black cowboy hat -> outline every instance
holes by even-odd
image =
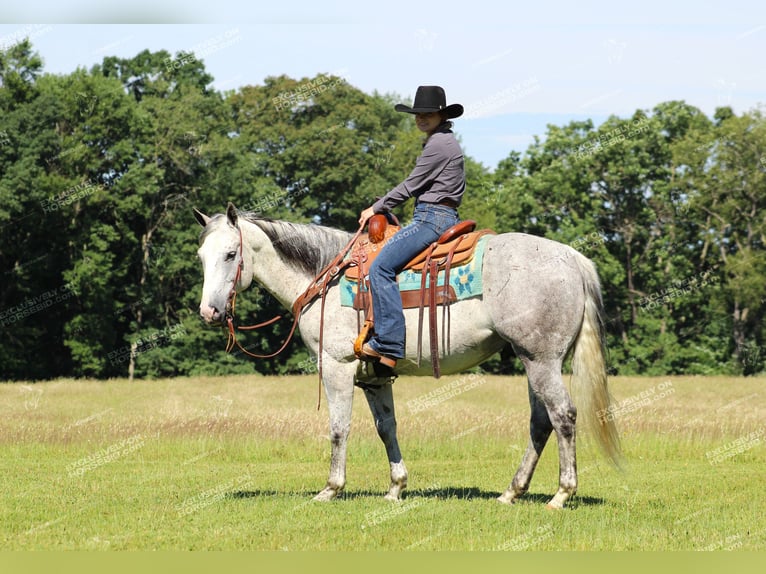
[[[443,88],[439,86],[418,86],[412,107],[401,104],[395,105],[395,110],[399,112],[404,112],[413,114],[435,112],[442,111],[448,119],[456,118],[462,115],[464,110],[462,105],[456,104],[446,105],[446,96]]]

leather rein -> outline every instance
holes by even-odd
[[[333,279],[338,276],[343,269],[352,263],[351,259],[344,261],[345,256],[357,240],[365,225],[361,226],[346,245],[331,262],[320,271],[307,288],[294,302],[291,309],[293,320],[291,328],[285,340],[276,352],[265,354],[252,353],[241,345],[236,336],[236,330],[248,331],[255,330],[273,324],[282,319],[282,315],[278,315],[269,320],[253,325],[243,326],[235,324],[235,309],[237,292],[236,288],[240,281],[244,264],[242,229],[237,225],[239,236],[239,254],[240,258],[236,276],[229,297],[231,302],[225,316],[228,332],[226,352],[231,352],[235,347],[248,356],[261,359],[274,357],[284,351],[293,337],[304,308],[320,295],[321,299],[320,327],[318,357],[318,370],[320,381],[322,376],[322,361],[323,339],[324,313],[326,294]]]

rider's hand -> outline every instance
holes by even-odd
[[[360,216],[359,221],[360,226],[364,226],[371,217],[375,214],[371,206],[361,212]]]

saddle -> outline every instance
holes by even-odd
[[[449,282],[450,269],[469,262],[473,258],[478,239],[494,232],[488,229],[475,231],[476,221],[465,220],[446,230],[439,239],[407,263],[404,269],[421,274],[420,289],[401,291],[403,308],[419,308],[418,335],[418,366],[422,356],[422,330],[425,306],[429,307],[429,330],[431,358],[434,377],[440,378],[438,343],[437,306],[442,305],[442,336],[443,344],[449,354],[449,305],[458,299]],[[385,245],[401,228],[395,223],[389,223],[385,215],[377,214],[368,221],[368,234],[360,236],[352,248],[349,264],[344,271],[346,279],[357,282],[359,286],[353,305],[356,310],[364,314],[364,323],[354,344],[355,355],[360,356],[362,347],[370,336],[374,325],[370,287],[368,275],[371,264]],[[443,285],[437,285],[440,271],[444,271]]]
[[[450,228],[434,243],[407,263],[403,270],[411,270],[415,272],[421,272],[428,267],[429,259],[437,260],[439,264],[438,271],[446,269],[448,256],[452,254],[450,261],[451,266],[458,266],[472,260],[477,241],[482,236],[493,232],[487,229],[475,231],[476,222],[472,220],[464,220]],[[352,259],[358,264],[347,267],[345,271],[346,278],[356,282],[369,268],[388,240],[401,229],[398,225],[387,224],[381,235],[373,235],[369,233],[360,237],[352,248]],[[374,224],[376,228],[380,228],[381,224]],[[383,216],[379,214],[373,217]]]

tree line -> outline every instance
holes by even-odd
[[[224,352],[225,334],[202,324],[197,314],[203,273],[196,257],[198,231],[191,207],[211,213],[223,211],[228,201],[268,217],[356,230],[359,211],[407,176],[423,143],[409,116],[392,110],[400,98],[390,94],[366,94],[337,77],[320,74],[313,78],[267,77],[262,84],[223,93],[210,89],[213,80],[199,59],[146,50],[131,58],[105,57],[101,64],[64,75],[45,74],[41,58],[26,39],[0,53],[0,380],[38,380],[59,377],[147,377],[240,373],[276,374],[315,371],[315,363],[296,341],[279,358],[257,361]],[[683,101],[670,101],[624,118],[613,116],[597,128],[591,120],[551,126],[522,153],[511,152],[493,170],[466,156],[467,191],[460,215],[499,232],[519,231],[548,237],[576,247],[598,265],[606,304],[610,371],[615,374],[754,374],[763,370],[765,276],[766,126],[759,108],[738,115],[724,105],[710,117]],[[238,298],[238,314],[256,319],[285,311],[264,291],[253,288]],[[272,329],[247,336],[253,350],[274,350],[287,333],[279,323]],[[504,353],[482,365],[490,373],[520,372],[520,365]],[[408,221],[411,204],[396,213]]]

